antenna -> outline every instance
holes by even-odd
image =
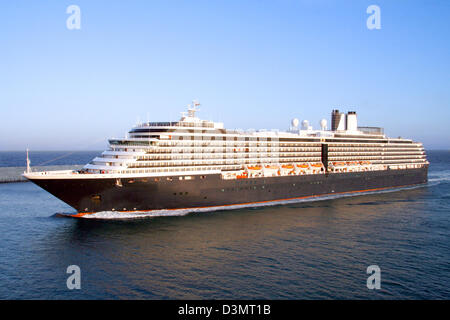
[[[201,104],[197,101],[199,100],[193,100],[192,103],[192,105],[188,105],[188,116],[194,118],[195,116],[195,112],[199,111],[200,110],[196,107],[200,105]]]

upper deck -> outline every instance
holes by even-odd
[[[337,164],[341,162],[348,163],[352,170],[381,170],[422,166],[428,164],[425,152],[422,144],[408,139],[387,137],[381,127],[359,127],[357,123],[356,112],[350,112],[346,115],[334,110],[332,114],[332,130],[328,130],[326,120],[320,120],[320,129],[314,129],[305,119],[299,127],[299,121],[295,118],[288,130],[245,130],[224,128],[223,123],[200,119],[196,115],[198,102],[194,102],[177,122],[147,122],[138,124],[132,128],[124,138],[114,138],[109,140],[109,148],[85,166],[82,172],[92,175],[137,175],[154,176],[178,174],[219,173],[227,174],[233,171],[235,177],[251,172],[252,168],[261,167],[261,175],[271,175],[274,167],[279,174],[284,174],[287,168],[296,168],[288,172],[308,174],[343,169]],[[319,163],[323,169],[317,170]]]

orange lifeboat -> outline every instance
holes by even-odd
[[[268,165],[266,165],[265,168],[270,169],[278,169],[278,166]]]
[[[297,167],[300,168],[307,168],[310,166],[307,164],[297,164]]]
[[[240,175],[237,175],[236,178],[239,179],[243,179],[248,178],[247,173],[245,172]]]
[[[346,163],[344,162],[333,162],[333,165],[338,166],[345,166]]]
[[[292,169],[295,167],[292,165],[282,165],[283,168],[288,169]]]
[[[320,167],[318,168],[322,167],[322,163],[314,163],[310,165],[314,167]]]
[[[263,168],[260,166],[248,166],[248,169],[251,170],[260,170]]]

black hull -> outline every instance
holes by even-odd
[[[68,204],[81,213],[104,211],[142,211],[162,209],[179,209],[239,205],[243,204],[249,205],[274,201],[341,193],[376,190],[422,184],[427,182],[427,167],[416,169],[395,170],[322,174],[224,180],[217,174],[202,176],[192,176],[193,180],[179,180],[179,176],[172,177],[172,181],[166,177],[160,177],[158,182],[152,177],[142,178],[124,178],[120,180],[122,186],[118,185],[116,179],[103,178],[99,179],[31,179],[34,183]]]

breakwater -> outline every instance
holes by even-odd
[[[26,167],[0,167],[0,183],[23,182],[29,181],[23,177],[22,174],[26,169]],[[62,170],[77,170],[81,169],[84,165],[55,165],[53,166],[40,166],[32,167],[32,171],[41,171]]]

